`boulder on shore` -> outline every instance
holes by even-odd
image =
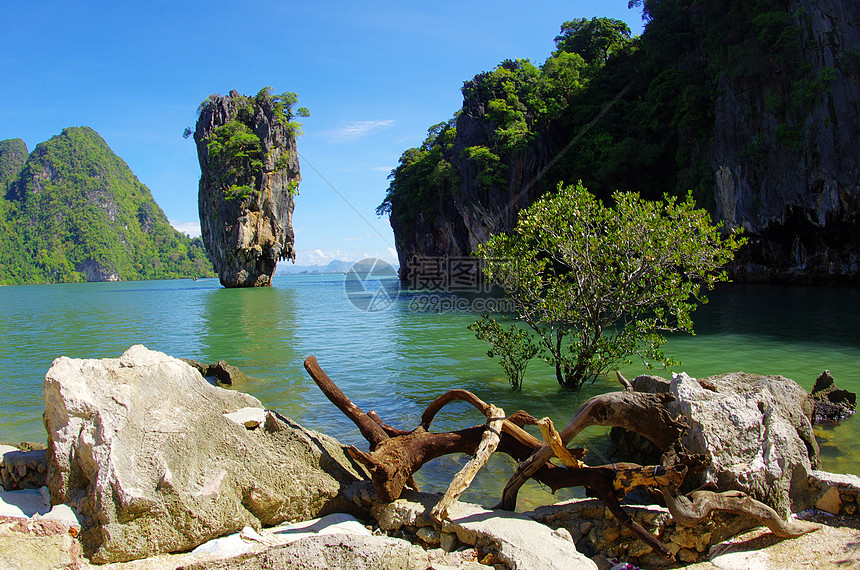
[[[720,491],[740,490],[769,505],[783,516],[811,507],[808,476],[819,464],[819,450],[811,424],[812,411],[807,392],[793,380],[780,376],[765,376],[736,372],[696,380],[684,373],[674,374],[671,381],[656,377],[640,376],[633,381],[634,390],[646,392],[669,392],[676,400],[666,405],[670,413],[681,417],[691,427],[680,439],[691,453],[706,455],[711,465],[697,478],[688,476],[688,482],[693,488],[706,484],[714,484]],[[616,432],[613,437],[623,455],[631,456],[631,447],[640,450],[649,446],[639,446],[638,438]]]
[[[5,491],[24,489],[36,489],[45,485],[46,473],[46,454],[45,449],[32,449],[25,451],[12,446],[0,445],[0,484]]]
[[[195,369],[181,361],[137,344],[116,359],[56,359],[44,380],[45,424],[48,434],[48,484],[53,504],[67,503],[79,513],[82,529],[80,536],[85,554],[97,563],[124,561],[192,548],[208,540],[249,526],[258,528],[283,522],[309,519],[332,512],[356,512],[356,505],[344,498],[343,488],[367,477],[335,439],[309,430],[273,412],[264,410],[260,401],[250,395],[209,385]],[[248,421],[255,416],[262,421]]]

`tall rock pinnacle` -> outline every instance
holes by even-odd
[[[269,286],[278,260],[295,259],[292,219],[294,200],[301,179],[296,147],[296,132],[299,125],[293,121],[296,96],[292,92],[273,96],[266,87],[254,97],[244,96],[232,91],[226,96],[211,95],[200,107],[194,135],[201,169],[198,201],[202,238],[222,285],[229,288]]]

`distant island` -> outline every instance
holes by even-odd
[[[88,127],[69,127],[28,153],[23,139],[0,140],[0,285],[210,277],[216,275],[199,238],[191,238],[173,228],[147,188],[94,130]]]
[[[279,265],[275,275],[281,275],[312,274],[346,274],[355,264],[361,262],[338,260],[334,260],[325,265],[318,264],[316,265],[301,265],[283,264]],[[395,266],[392,270],[396,270]]]

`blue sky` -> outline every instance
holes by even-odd
[[[550,55],[562,21],[603,16],[625,20],[636,35],[642,31],[641,13],[627,8],[627,0],[514,2],[505,0],[411,2],[277,1],[84,1],[0,0],[0,139],[22,138],[30,150],[68,126],[91,126],[148,187],[175,227],[198,236],[197,185],[200,173],[193,141],[182,137],[184,127],[194,127],[196,107],[211,93],[225,94],[234,88],[242,94],[255,94],[262,86],[298,93],[300,105],[311,109],[298,144],[303,179],[293,219],[298,264],[324,264],[333,259],[354,260],[373,256],[394,261],[393,237],[387,218],[378,218],[374,211],[385,195],[389,174],[403,151],[422,143],[430,126],[450,118],[461,105],[462,82],[508,58],[527,58],[539,65]]]

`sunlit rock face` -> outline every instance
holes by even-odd
[[[292,219],[294,200],[301,179],[296,147],[295,128],[276,99],[268,96],[247,97],[232,91],[226,96],[210,96],[201,106],[194,134],[201,171],[199,187],[199,212],[202,236],[207,252],[224,287],[254,287],[269,286],[278,260],[295,259]]]

